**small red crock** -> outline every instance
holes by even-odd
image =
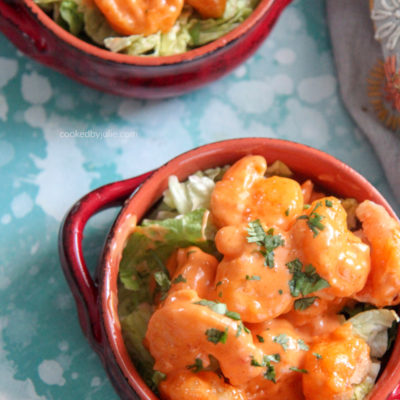
[[[178,55],[162,57],[140,57],[113,53],[80,40],[60,27],[50,18],[31,0],[0,0],[0,30],[23,52],[38,61],[59,71],[80,82],[100,90],[123,96],[152,99],[176,96],[198,88],[225,75],[253,54],[269,33],[283,9],[289,4],[292,0],[262,0],[254,12],[238,27],[224,36],[204,46]]]
[[[302,176],[306,176],[329,191],[343,197],[353,197],[360,201],[369,199],[385,207],[391,215],[397,218],[389,205],[379,192],[364,178],[348,166],[327,154],[307,146],[282,140],[262,138],[248,138],[218,142],[200,147],[178,156],[157,170],[138,177],[106,185],[92,192],[76,203],[66,217],[60,231],[59,247],[62,267],[75,299],[82,329],[94,349],[99,355],[116,390],[123,399],[158,400],[148,388],[133,366],[124,344],[117,312],[117,278],[122,251],[136,221],[140,221],[152,205],[159,200],[167,186],[169,176],[175,174],[181,181],[196,171],[222,165],[231,164],[243,156],[250,154],[258,154],[264,156],[269,163],[279,159],[287,164],[291,169]],[[83,231],[86,223],[91,216],[105,208],[124,203],[122,209],[107,238],[98,271],[100,278],[95,282],[87,270],[82,250]],[[400,354],[400,339],[398,335],[391,357],[374,390],[370,400],[400,400],[400,365],[398,361]],[[140,189],[131,195],[140,184]]]

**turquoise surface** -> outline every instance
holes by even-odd
[[[396,210],[400,209],[392,194],[372,148],[350,118],[340,100],[325,15],[324,1],[300,0],[294,2],[283,14],[272,34],[253,57],[227,77],[197,92],[175,99],[155,102],[123,99],[96,92],[32,61],[18,52],[4,37],[0,37],[0,241],[0,398],[9,400],[68,399],[117,399],[100,363],[81,333],[73,300],[60,269],[57,250],[57,234],[62,216],[79,197],[102,184],[133,176],[156,167],[183,151],[208,142],[229,138],[255,136],[284,138],[307,144],[326,151],[344,161],[360,172],[382,192]],[[89,265],[95,266],[106,231],[115,214],[116,210],[102,214],[92,221],[86,233],[85,250]]]

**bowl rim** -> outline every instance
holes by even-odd
[[[257,155],[257,146],[278,146],[282,152],[289,150],[294,154],[299,151],[303,151],[309,157],[313,157],[319,161],[324,160],[327,166],[332,166],[335,172],[340,172],[358,182],[365,194],[364,200],[369,199],[383,206],[393,218],[399,219],[388,202],[378,190],[365,178],[355,170],[340,160],[322,151],[300,143],[281,139],[256,137],[258,138],[251,138],[230,139],[212,143],[197,147],[181,154],[168,161],[158,169],[129,197],[120,211],[108,236],[100,265],[100,287],[99,300],[101,308],[102,325],[105,332],[106,341],[117,364],[130,385],[143,400],[160,400],[146,384],[136,369],[128,353],[122,336],[117,309],[118,291],[114,294],[110,285],[110,268],[116,268],[116,276],[118,276],[119,268],[119,263],[122,257],[122,251],[116,265],[111,264],[116,260],[110,261],[110,256],[116,247],[116,239],[122,231],[121,226],[133,217],[129,207],[133,204],[159,181],[162,181],[169,168],[178,168],[181,162],[190,163],[195,162],[198,157],[204,157],[224,152],[223,146],[236,146],[240,148],[239,153],[247,145],[253,144]],[[388,363],[392,369],[385,368],[376,384],[372,393],[371,400],[380,400],[387,397],[395,388],[400,379],[400,364],[396,362],[400,355],[400,330],[399,332]],[[139,221],[154,203],[145,205],[146,211],[140,217]],[[135,221],[137,216],[133,216]]]
[[[37,19],[60,39],[81,51],[95,57],[121,64],[150,67],[155,66],[165,66],[193,61],[206,56],[237,40],[248,31],[262,19],[276,8],[284,7],[289,4],[292,0],[261,0],[249,17],[237,27],[231,31],[214,41],[198,48],[176,55],[152,57],[125,55],[127,54],[116,53],[106,50],[84,41],[76,37],[61,27],[38,6],[34,0],[23,0],[26,5]]]

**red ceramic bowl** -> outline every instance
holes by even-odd
[[[179,95],[198,88],[225,75],[254,53],[271,30],[279,15],[292,0],[262,0],[251,16],[238,27],[226,35],[211,43],[179,55],[160,57],[139,57],[113,53],[80,40],[61,28],[36,5],[33,0],[0,0],[0,29],[20,50],[40,62],[57,70],[78,81],[95,88],[115,94],[139,98],[164,98]]]
[[[382,196],[371,184],[355,171],[335,158],[315,149],[299,144],[281,140],[261,138],[250,138],[224,141],[202,146],[177,157],[157,170],[138,177],[104,186],[92,192],[76,203],[66,217],[60,232],[59,251],[64,272],[76,301],[81,325],[86,336],[101,358],[113,384],[123,399],[157,400],[136,371],[128,354],[123,341],[117,311],[118,296],[117,289],[117,280],[122,251],[135,221],[140,221],[152,205],[158,201],[166,188],[169,176],[175,174],[181,180],[198,170],[229,164],[248,154],[259,154],[265,157],[269,163],[279,159],[285,163],[295,172],[308,177],[328,191],[344,197],[353,197],[360,201],[369,199],[385,207],[392,216],[396,217],[392,209]],[[94,281],[87,271],[82,251],[82,238],[84,226],[89,218],[99,210],[126,201],[108,236],[99,267],[99,281]],[[400,380],[400,366],[398,362],[400,355],[400,338],[398,337],[390,359],[373,392],[371,400],[400,399],[400,390],[397,385]],[[140,188],[132,195],[131,194],[141,184]]]

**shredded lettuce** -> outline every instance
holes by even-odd
[[[113,52],[122,53],[130,55],[167,56],[182,53],[196,47],[201,46],[219,38],[235,28],[249,16],[257,5],[260,0],[227,0],[226,8],[222,18],[214,19],[202,19],[191,6],[185,4],[180,16],[170,31],[166,33],[158,32],[147,36],[141,35],[122,36],[113,30],[104,16],[94,4],[80,0],[34,0],[47,12],[52,12],[54,20],[77,37],[84,31],[88,38],[98,45],[103,46]]]
[[[369,372],[364,381],[359,384],[354,386],[354,391],[351,400],[365,400],[373,388],[380,369],[380,362],[372,362]]]
[[[198,172],[188,177],[186,181],[181,183],[176,176],[169,176],[168,188],[164,193],[164,198],[163,202],[172,210],[176,210],[180,215],[201,208],[209,208],[212,192],[215,186],[216,181],[222,178],[223,174],[226,170],[226,168],[214,168],[202,172]]]
[[[175,249],[195,245],[210,253],[216,252],[213,240],[213,232],[216,232],[208,218],[209,212],[204,209],[199,209],[192,212],[172,218],[160,221],[156,220],[144,220],[141,226],[137,227],[135,232],[130,236],[126,245],[120,265],[120,272],[119,277],[125,288],[134,291],[141,301],[147,301],[151,302],[149,286],[150,279],[155,272],[162,271],[166,272],[165,263]]]
[[[384,355],[388,348],[388,331],[392,326],[393,322],[398,322],[399,318],[394,310],[386,309],[377,309],[361,312],[348,320],[352,323],[353,329],[357,334],[366,341],[370,347],[370,353],[372,358],[380,358]]]
[[[148,322],[154,310],[149,304],[143,303],[133,312],[126,316],[120,316],[121,327],[125,345],[136,367],[148,385],[151,387],[153,386],[153,369],[154,361],[150,353],[145,347],[143,343],[147,329]]]

